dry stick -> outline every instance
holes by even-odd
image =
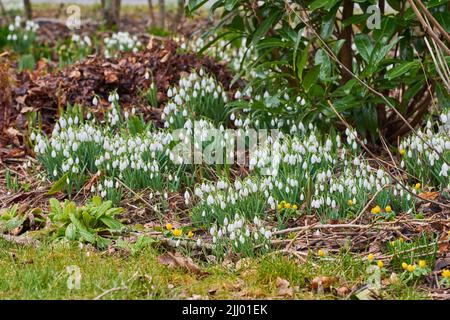
[[[410,191],[402,182],[397,179],[397,177],[388,170],[386,170],[386,171],[396,183],[397,183],[406,191],[413,196],[420,199],[424,201],[433,203],[439,206],[444,206],[442,207],[450,208],[450,205],[449,205],[442,203],[437,202],[433,200],[424,198]],[[374,160],[378,162],[380,166],[382,166],[382,162],[380,161],[376,155],[374,155],[372,151],[368,148],[365,145],[358,137],[354,135],[355,140],[368,152],[370,156],[371,156],[375,159]],[[350,130],[352,130],[352,128],[338,112],[333,105],[330,100],[327,100],[327,102],[332,109],[344,125]]]
[[[427,18],[429,18],[434,25],[446,39],[450,44],[450,36],[446,31],[433,16],[422,2],[421,0],[415,0],[419,6],[423,11],[425,14]]]
[[[292,245],[298,238],[303,232],[304,231],[309,231],[305,229],[300,231],[299,231],[291,241],[290,239],[290,241],[286,247],[286,250],[289,250]],[[305,227],[307,226],[309,225],[305,225]]]
[[[432,29],[426,22],[418,9],[413,0],[408,0],[412,8],[426,32],[433,38],[446,53],[450,56],[450,50],[439,38],[434,32]]]
[[[436,70],[443,81],[448,90],[450,91],[450,80],[449,76],[450,72],[449,72],[447,64],[443,61],[443,57],[441,57],[441,52],[438,48],[435,41],[433,39],[433,45],[436,51],[436,55],[438,58],[437,60],[435,56],[427,38],[425,36],[424,40],[426,44],[431,56],[436,68]],[[441,66],[444,66],[444,70],[441,70]]]
[[[355,219],[351,221],[351,224],[353,224],[360,219],[360,218],[366,211],[378,195],[386,186],[383,186],[382,188],[376,191],[376,192],[370,200],[369,200],[365,206],[358,214],[355,218]]]
[[[436,70],[439,74],[445,85],[448,87],[450,86],[450,81],[449,77],[450,71],[446,62],[445,63],[445,58],[441,51],[438,47],[435,40],[431,38],[431,40],[436,51],[436,55],[438,58],[439,62],[437,62],[437,61],[433,55],[432,49],[431,49],[426,37],[424,37],[424,39],[432,57],[434,63],[436,67]],[[429,21],[428,20],[426,16],[425,19],[428,25],[430,25]],[[440,70],[440,69],[443,65],[444,66],[444,70]],[[443,77],[442,71],[444,71],[445,77]],[[417,54],[418,56],[418,51]]]
[[[415,52],[416,56],[417,54],[418,60],[418,61],[422,69],[424,76],[426,82],[427,88],[428,93],[430,94],[431,102],[436,111],[439,112],[438,107],[434,99],[433,98],[433,94],[431,90],[432,86],[430,82],[429,81],[425,68],[421,60],[421,58],[418,52],[414,46]],[[425,36],[424,39],[426,43],[427,41],[426,37]],[[432,52],[429,53],[432,55]],[[437,67],[436,69],[438,69]]]
[[[134,195],[140,199],[147,205],[151,208],[153,206],[148,202],[141,196],[134,191],[130,188],[124,183],[119,179],[117,178],[114,179],[119,182],[121,184],[128,190],[134,194]]]
[[[420,246],[414,247],[406,250],[400,251],[395,254],[388,255],[384,256],[382,256],[378,259],[383,260],[388,260],[392,258],[396,255],[401,254],[413,252],[420,249],[424,249],[429,247],[449,242],[449,240],[440,240],[438,242]],[[431,253],[427,253],[426,255],[427,255]]]
[[[404,117],[391,103],[383,94],[379,92],[363,81],[344,65],[336,56],[332,50],[322,38],[311,25],[307,22],[293,10],[289,3],[286,2],[287,7],[309,28],[312,30],[316,37],[320,40],[324,47],[326,53],[342,68],[347,72],[361,84],[365,87],[370,91],[382,99],[396,114],[406,125],[419,139],[439,156],[446,164],[450,166],[450,163],[443,157],[441,153],[432,146],[420,135],[418,135],[416,131],[411,125]]]

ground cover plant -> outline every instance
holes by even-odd
[[[99,19],[95,9],[82,9],[103,24],[90,22],[76,30],[61,28],[61,22],[37,18],[52,6],[34,6],[35,19],[21,17],[22,11],[4,11],[0,26],[0,90],[0,157],[0,270],[0,298],[65,299],[246,299],[261,298],[294,299],[448,299],[450,295],[450,183],[449,44],[449,7],[442,1],[405,0],[401,1],[212,1],[208,16],[203,1],[188,1],[185,6],[155,12],[150,0],[149,19],[142,9],[122,8],[122,16],[103,7],[105,16]]]

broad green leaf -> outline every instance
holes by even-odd
[[[233,10],[235,6],[239,1],[240,0],[225,0],[225,4],[224,6],[225,10],[229,11]]]
[[[262,37],[264,37],[271,27],[277,23],[283,15],[282,11],[277,10],[270,13],[270,14],[256,30],[253,35],[251,45],[254,45],[259,42]]]
[[[205,4],[208,0],[189,0],[188,3],[187,7],[189,11],[190,12],[192,13],[193,12]]]
[[[312,11],[313,11],[320,8],[324,8],[328,10],[330,10],[336,4],[341,0],[315,0],[309,5],[309,9]]]
[[[357,49],[358,52],[367,64],[370,60],[370,57],[372,53],[373,49],[373,45],[368,35],[366,34],[359,34],[355,36],[355,45]]]
[[[77,231],[75,225],[72,223],[71,223],[66,227],[65,234],[65,238],[66,238],[73,241],[77,239]]]
[[[320,80],[325,81],[330,78],[331,72],[331,62],[329,57],[327,53],[323,49],[319,49],[316,53],[315,58],[315,65],[319,65],[320,67],[320,71],[319,76]]]
[[[76,218],[75,214],[71,213],[69,216],[72,223],[73,223],[77,230],[80,236],[90,243],[95,243],[96,241],[96,235],[88,231],[88,229],[84,226],[82,222]]]
[[[420,64],[416,61],[412,61],[408,62],[404,62],[399,64],[387,72],[387,75],[386,75],[389,80],[391,80],[404,74],[413,68],[420,66],[418,65]]]
[[[60,203],[57,199],[53,198],[52,197],[49,201],[50,204],[51,214],[57,215],[61,214],[62,209]]]
[[[309,90],[313,84],[317,81],[320,71],[320,65],[316,65],[318,66],[315,66],[311,69],[308,72],[305,76],[303,80],[302,85],[305,90],[305,91],[309,91]]]
[[[308,56],[310,43],[308,43],[308,44],[303,50],[297,64],[297,75],[300,80],[302,79],[303,71],[306,67],[307,62],[308,60]]]
[[[288,45],[287,42],[281,40],[281,39],[271,37],[262,40],[255,45],[255,48],[258,50],[274,48],[282,48],[287,46]]]
[[[104,223],[109,229],[114,230],[120,230],[124,228],[124,225],[115,219],[107,216],[105,216],[101,218],[100,217],[100,221]]]
[[[54,183],[50,189],[47,194],[49,195],[53,195],[59,192],[64,189],[67,185],[68,172],[62,176]]]

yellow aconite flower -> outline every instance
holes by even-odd
[[[277,205],[278,210],[281,210],[282,209],[282,205],[280,204]]]
[[[426,267],[426,261],[424,260],[419,260],[419,267],[424,268]]]
[[[392,212],[392,209],[390,205],[388,205],[385,207],[385,211],[388,213]]]
[[[405,262],[402,263],[402,267],[405,271],[408,267],[408,264]]]
[[[298,207],[295,203],[292,208],[295,210],[299,209],[298,208]]]
[[[415,185],[415,189],[418,190],[421,188],[421,184],[420,183],[416,183]]]
[[[191,238],[194,236],[194,233],[191,231],[189,231],[187,235],[190,239]]]
[[[415,269],[415,265],[408,265],[407,268],[408,271],[412,273],[412,271],[413,273]]]
[[[371,262],[374,260],[374,255],[373,254],[369,254],[367,257],[368,261]]]
[[[399,242],[403,243],[404,241],[404,239],[403,238],[399,238]]]
[[[173,229],[173,225],[171,223],[167,223],[166,225],[166,229],[170,231],[171,230]]]
[[[450,277],[450,271],[449,269],[445,269],[443,270],[442,271],[442,277],[449,279]]]
[[[180,229],[174,229],[172,232],[175,237],[178,237],[182,235],[182,230]]]
[[[378,262],[377,260],[377,265],[380,269],[383,268],[384,264],[380,259]]]
[[[291,204],[289,203],[287,203],[283,206],[287,209],[290,209],[291,208]]]
[[[402,156],[406,154],[406,150],[404,149],[400,149],[399,152],[401,156],[402,154]]]
[[[378,206],[373,207],[371,210],[372,213],[374,214],[378,214],[382,211],[381,210],[380,206],[376,205]]]
[[[351,199],[347,201],[347,203],[350,207],[351,206],[353,205],[353,201]]]
[[[324,257],[325,256],[325,252],[324,251],[320,249],[319,251],[318,249],[318,256],[320,257]]]

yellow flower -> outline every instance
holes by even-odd
[[[287,209],[290,209],[291,205],[290,203],[287,203],[283,206]]]
[[[174,229],[172,232],[175,237],[180,237],[182,234],[182,230],[180,229]]]
[[[401,156],[402,154],[402,156],[406,154],[406,150],[404,149],[400,149],[399,152]]]
[[[353,201],[351,199],[347,201],[347,203],[350,207],[351,206],[353,205]]]
[[[298,208],[298,207],[295,203],[292,208],[295,210],[299,209]]]
[[[402,243],[404,242],[404,239],[403,238],[399,238],[399,242]]]
[[[191,238],[195,235],[194,234],[192,231],[189,231],[187,235],[189,237],[187,238]]]
[[[407,268],[408,271],[412,273],[412,271],[413,273],[415,269],[415,265],[408,265]]]
[[[419,267],[424,268],[426,267],[426,261],[424,260],[419,260]]]
[[[446,269],[442,270],[442,277],[447,278],[445,279],[450,279],[450,271],[449,269]]]
[[[374,260],[374,255],[373,254],[369,254],[367,257],[368,261],[371,262]]]
[[[382,211],[381,210],[380,206],[376,205],[378,206],[373,207],[371,210],[372,213],[374,214],[378,214]]]
[[[385,211],[388,213],[392,212],[392,209],[390,205],[388,205],[385,207]]]
[[[390,246],[395,246],[395,241],[390,241]]]
[[[170,231],[171,230],[173,229],[173,225],[171,223],[167,223],[166,225],[166,229]]]
[[[408,264],[405,262],[402,263],[402,267],[405,271],[408,267]]]
[[[325,252],[324,251],[320,249],[319,251],[318,249],[318,256],[320,257],[324,257],[325,256]]]
[[[377,260],[377,265],[380,269],[383,268],[384,264],[380,259],[378,262]]]
[[[279,211],[280,210],[282,209],[282,205],[280,204],[279,203],[277,207]]]
[[[416,183],[415,185],[415,189],[418,190],[421,188],[421,184],[420,183]]]

